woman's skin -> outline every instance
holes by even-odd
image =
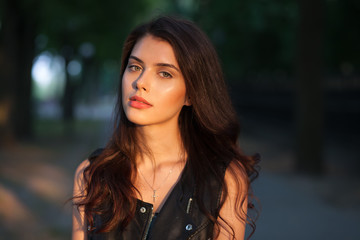
[[[146,155],[136,160],[139,173],[134,186],[140,191],[141,195],[139,198],[154,205],[153,212],[155,212],[169,191],[177,180],[184,166],[185,161],[178,124],[178,117],[183,106],[190,104],[186,96],[186,89],[184,79],[177,62],[172,48],[170,44],[164,41],[149,35],[139,40],[132,51],[122,80],[123,102],[123,107],[126,115],[129,120],[137,125],[137,132],[142,139],[152,151],[152,158]],[[153,189],[158,189],[156,192],[156,201],[153,203]],[[134,100],[134,96],[141,98],[140,100]],[[146,100],[147,104],[142,103]]]
[[[122,79],[123,108],[128,119],[137,125],[138,133],[141,139],[151,150],[152,156],[145,155],[137,157],[136,162],[139,173],[136,178],[134,184],[141,194],[136,197],[153,205],[153,213],[159,208],[169,192],[176,183],[185,165],[186,155],[183,148],[178,125],[178,118],[183,105],[191,105],[191,101],[186,95],[185,82],[171,45],[167,42],[147,34],[136,43],[132,51]],[[220,212],[223,219],[234,228],[236,239],[244,239],[245,223],[235,217],[234,208],[235,197],[238,193],[233,175],[227,170],[224,181],[228,184],[229,194]],[[73,210],[73,240],[86,239],[86,225],[82,208]],[[78,168],[75,175],[74,190],[74,196],[79,195],[84,188],[81,174],[90,161],[86,160]],[[218,240],[232,239],[226,224],[222,224]],[[240,171],[230,165],[229,167],[239,172],[234,176],[241,176]],[[153,190],[157,188],[155,202],[153,196]]]

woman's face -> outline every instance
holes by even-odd
[[[169,122],[173,122],[177,124],[178,117],[181,110],[184,105],[188,105],[186,98],[186,90],[184,78],[181,72],[172,47],[168,42],[154,37],[150,35],[146,35],[136,43],[130,55],[128,63],[123,75],[122,82],[122,98],[124,111],[128,119],[135,124],[143,126],[164,124]]]

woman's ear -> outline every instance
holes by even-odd
[[[189,96],[186,96],[184,104],[186,106],[191,106],[192,104]]]

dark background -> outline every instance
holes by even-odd
[[[242,125],[240,145],[247,154],[260,153],[262,157],[260,177],[253,183],[254,193],[261,200],[257,206],[261,211],[254,239],[360,239],[360,159],[359,155],[360,91],[360,23],[359,18],[360,4],[359,0],[179,0],[128,0],[1,0],[0,5],[0,239],[69,239],[71,231],[71,205],[65,201],[71,196],[73,175],[77,165],[94,149],[105,145],[112,128],[112,112],[119,76],[121,48],[125,37],[134,26],[160,14],[178,15],[195,21],[210,37],[218,51],[232,98]]]

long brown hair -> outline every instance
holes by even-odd
[[[246,185],[237,182],[238,186],[246,188],[239,192],[249,193],[251,178],[256,177],[258,173],[255,167],[258,161],[258,157],[249,157],[242,154],[237,143],[240,128],[235,111],[232,106],[225,84],[221,68],[215,49],[205,34],[190,21],[168,17],[159,17],[133,30],[125,41],[122,56],[121,79],[127,65],[132,49],[139,40],[146,35],[151,35],[166,41],[171,45],[185,80],[187,97],[189,97],[192,105],[183,107],[179,117],[179,126],[184,148],[188,156],[187,163],[191,170],[197,172],[193,174],[195,180],[197,200],[200,209],[214,224],[219,225],[217,218],[205,208],[203,199],[209,176],[215,176],[223,189],[223,194],[217,214],[222,206],[228,194],[227,187],[223,177],[223,171],[218,164],[232,162],[242,173]],[[136,189],[133,183],[136,172],[135,156],[144,151],[144,147],[140,146],[136,131],[136,125],[127,119],[122,106],[122,90],[120,85],[116,109],[115,129],[109,143],[103,151],[84,171],[86,192],[75,204],[79,206],[85,206],[85,215],[89,225],[94,226],[93,214],[101,214],[105,222],[97,232],[107,232],[118,226],[123,229],[127,226],[135,214],[136,200]],[[237,216],[255,228],[254,224],[243,211],[241,207],[247,197],[240,193],[237,199]]]

